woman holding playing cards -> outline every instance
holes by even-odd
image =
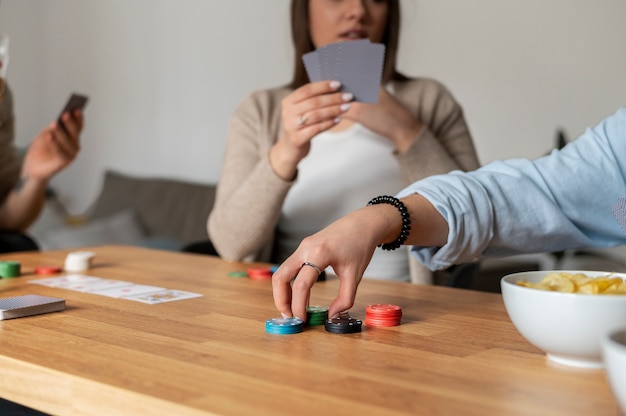
[[[226,260],[253,260],[279,263],[295,250],[303,238],[320,230],[335,220],[365,204],[376,195],[396,193],[406,185],[422,178],[455,170],[469,171],[479,167],[479,161],[461,108],[447,89],[434,79],[408,78],[395,70],[399,36],[400,8],[398,0],[291,0],[291,23],[295,52],[294,74],[290,85],[253,93],[245,99],[232,117],[222,175],[218,185],[215,205],[208,221],[209,235],[218,253]],[[301,56],[331,44],[363,40],[385,45],[384,64],[376,103],[360,102],[334,78],[311,83]],[[432,273],[411,259],[405,247],[400,250],[376,252],[364,275],[370,278],[433,283]],[[367,89],[368,85],[358,85],[358,73],[353,80],[348,72],[346,82],[357,83],[357,89]],[[320,72],[326,75],[325,60],[320,60]],[[365,55],[363,71],[371,70]],[[342,73],[339,63],[331,73]]]

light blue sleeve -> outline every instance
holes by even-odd
[[[453,264],[474,261],[484,256],[501,256],[525,253],[556,251],[575,248],[608,247],[626,243],[626,109],[620,109],[562,149],[534,161],[521,159],[493,162],[475,171],[467,173],[456,171],[448,174],[433,176],[412,184],[399,193],[398,198],[417,192],[429,200],[449,223],[448,243],[442,247],[413,247],[412,251],[422,263],[433,270],[446,268]]]

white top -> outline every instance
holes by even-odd
[[[403,185],[399,165],[393,155],[394,147],[390,141],[359,124],[355,123],[347,129],[338,132],[328,131],[321,133],[312,140],[310,154],[299,163],[297,181],[287,195],[277,229],[276,253],[292,253],[298,246],[302,239],[318,231],[343,216],[366,205],[373,197],[384,195],[394,195],[402,189]],[[389,251],[377,249],[369,266],[364,273],[365,277],[389,280],[410,281],[407,248],[403,246],[399,250]]]

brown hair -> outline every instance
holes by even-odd
[[[315,46],[312,41],[310,36],[309,13],[309,0],[291,0],[291,25],[292,39],[295,51],[294,58],[294,71],[292,80],[289,86],[295,89],[309,82],[304,65],[302,61],[302,55],[315,49]],[[396,70],[396,60],[399,41],[400,23],[400,7],[399,0],[387,0],[388,6],[388,15],[382,42],[386,48],[382,79],[383,84],[391,80],[405,80],[408,78]]]

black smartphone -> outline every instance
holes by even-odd
[[[62,115],[66,112],[72,112],[77,109],[83,110],[88,102],[88,97],[82,94],[72,93],[65,106],[59,115],[57,120],[60,126],[64,128],[63,123],[61,119]]]

